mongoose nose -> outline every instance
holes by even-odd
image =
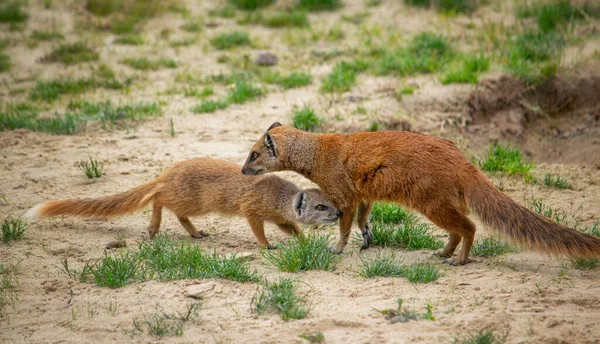
[[[337,210],[337,214],[336,212],[337,217],[339,217],[344,214],[343,213],[341,210]]]
[[[241,172],[243,172],[241,173],[245,175],[246,173],[247,172],[245,166],[244,168],[242,168]]]

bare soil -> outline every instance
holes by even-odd
[[[167,27],[175,31],[184,20],[175,13],[151,20],[144,29],[150,43],[140,47],[112,45],[112,34],[80,31],[74,22],[78,10],[72,1],[56,1],[53,9],[45,10],[39,1],[31,1],[28,31],[57,24],[71,41],[79,37],[99,44],[102,62],[110,63],[119,74],[135,75],[138,79],[128,94],[98,89],[83,96],[88,100],[123,102],[164,100],[163,116],[126,129],[91,130],[76,136],[58,136],[21,130],[0,132],[0,190],[10,204],[0,203],[0,218],[19,215],[39,202],[57,199],[102,196],[121,192],[147,181],[177,161],[200,156],[243,163],[252,144],[275,120],[290,124],[292,106],[310,102],[327,121],[323,130],[349,132],[368,129],[374,119],[395,130],[412,130],[451,138],[468,156],[485,153],[490,142],[510,142],[523,149],[529,159],[539,165],[533,172],[539,178],[549,171],[571,181],[573,190],[554,190],[539,184],[528,184],[519,179],[491,177],[495,183],[503,182],[504,192],[525,206],[533,196],[574,216],[584,225],[593,223],[600,215],[600,76],[591,69],[560,77],[533,90],[510,78],[492,73],[477,86],[442,86],[433,75],[411,77],[401,82],[420,86],[415,94],[398,100],[394,95],[399,79],[361,74],[353,90],[335,97],[319,93],[320,78],[331,70],[333,62],[302,65],[312,48],[330,49],[329,42],[306,47],[288,46],[280,38],[282,31],[255,26],[244,27],[263,45],[232,53],[254,55],[266,48],[279,56],[281,69],[310,71],[315,79],[311,86],[285,91],[274,88],[262,99],[209,114],[196,115],[188,111],[198,100],[164,93],[182,70],[201,76],[228,69],[215,61],[220,54],[208,45],[209,37],[238,26],[232,19],[209,19],[220,25],[205,28],[197,44],[176,50],[158,43],[160,30]],[[105,255],[105,245],[122,237],[131,248],[145,239],[149,214],[141,211],[133,215],[105,221],[65,218],[34,220],[23,240],[0,246],[0,264],[18,264],[17,301],[7,307],[7,317],[0,320],[0,342],[14,343],[129,342],[246,342],[250,343],[307,342],[298,335],[322,332],[327,343],[417,343],[450,342],[487,329],[506,336],[506,343],[596,343],[600,341],[600,270],[583,271],[573,268],[569,261],[532,252],[518,252],[491,258],[475,258],[474,262],[461,267],[446,266],[428,250],[409,252],[394,250],[407,262],[429,260],[443,269],[445,275],[433,283],[413,284],[401,278],[363,279],[357,275],[361,256],[372,257],[382,250],[376,247],[359,253],[359,244],[349,244],[336,270],[285,274],[265,266],[254,238],[244,219],[210,216],[193,220],[196,226],[212,236],[193,242],[203,249],[223,253],[253,253],[251,265],[270,279],[284,274],[300,280],[311,310],[306,319],[285,321],[275,314],[257,316],[251,309],[258,284],[215,280],[184,280],[166,283],[148,281],[113,290],[77,281],[67,276],[60,262],[66,258],[76,269]],[[403,6],[401,1],[387,1],[372,10],[366,23],[397,31],[406,37],[430,28],[458,38],[468,22],[485,18],[502,21],[502,12],[511,17],[510,7],[497,0],[471,17],[449,18]],[[53,46],[50,42],[31,48],[19,44],[8,49],[14,64],[11,72],[0,77],[5,82],[0,91],[4,99],[19,100],[10,90],[31,87],[35,80],[62,75],[87,75],[91,66],[42,65],[36,61]],[[160,312],[182,312],[191,301],[189,288],[205,290],[199,318],[185,325],[183,336],[154,338],[145,333],[135,335],[133,321]],[[176,70],[137,73],[118,63],[123,57],[145,55],[174,57],[182,65]],[[404,306],[421,313],[431,304],[436,320],[390,324],[378,310],[395,308],[397,298],[404,298]],[[346,6],[335,12],[309,15],[314,30],[326,30],[343,15],[364,9],[363,1],[345,0]],[[105,176],[89,181],[73,164],[91,155],[104,162]],[[165,211],[162,230],[177,240],[191,240],[172,214]],[[336,48],[360,44],[356,39],[359,28],[345,22],[340,24],[348,35]],[[273,226],[267,226],[267,235],[274,244],[287,238]],[[187,5],[196,15],[204,15],[211,4],[191,2]],[[48,106],[48,114],[65,109],[70,96]],[[280,174],[300,185],[309,186],[310,182],[292,172]],[[173,118],[176,136],[169,134],[169,118]],[[358,104],[368,110],[366,116],[355,112]],[[337,241],[337,226],[326,228]],[[478,237],[490,235],[480,224]],[[435,231],[446,240],[445,231]]]

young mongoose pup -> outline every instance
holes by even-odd
[[[134,212],[152,202],[152,215],[148,230],[150,237],[154,237],[159,231],[163,207],[171,210],[192,237],[197,238],[208,236],[205,232],[197,230],[188,217],[215,213],[245,216],[258,242],[261,247],[272,248],[265,236],[264,229],[264,221],[275,223],[286,234],[301,235],[300,228],[296,223],[315,224],[335,222],[342,213],[331,202],[327,200],[319,189],[308,189],[302,190],[292,183],[274,175],[256,177],[240,174],[241,166],[234,163],[204,158],[196,158],[178,163],[153,180],[123,193],[99,198],[61,200],[42,203],[29,210],[28,215],[44,217],[63,215],[69,215],[85,217],[115,217]]]
[[[521,206],[496,188],[477,167],[472,164],[451,141],[427,135],[407,132],[367,132],[348,135],[338,134],[311,134],[275,122],[252,148],[242,170],[244,174],[257,175],[273,171],[291,170],[299,173],[319,185],[325,194],[343,213],[340,219],[340,238],[337,249],[340,253],[346,246],[355,212],[358,206],[357,221],[363,235],[363,248],[368,248],[373,240],[368,221],[374,200],[378,200],[399,203],[424,215],[438,226],[449,232],[449,242],[439,255],[448,258],[446,262],[455,265],[467,264],[476,229],[474,225],[466,216],[472,209],[487,225],[516,243],[552,254],[563,254],[570,257],[600,256],[600,239],[556,223]],[[455,260],[451,257],[462,239],[462,248]]]

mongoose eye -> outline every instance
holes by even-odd
[[[323,205],[317,205],[316,208],[316,210],[320,211],[324,211],[328,209],[328,207]]]
[[[259,157],[259,153],[257,152],[253,152],[251,156],[251,157],[250,161],[254,161]]]

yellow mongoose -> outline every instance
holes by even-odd
[[[163,206],[172,211],[191,236],[198,239],[209,235],[205,232],[197,230],[188,217],[216,213],[231,215],[238,215],[246,217],[255,236],[261,247],[273,248],[265,237],[264,228],[265,221],[274,223],[287,234],[301,235],[300,229],[296,222],[308,224],[317,224],[335,222],[342,213],[327,200],[319,189],[300,189],[294,184],[275,175],[257,177],[240,174],[241,166],[234,163],[204,158],[197,158],[177,163],[153,180],[123,193],[99,198],[52,201],[40,204],[29,210],[28,215],[45,217],[63,215],[69,215],[87,217],[115,217],[134,212],[152,202],[152,215],[148,231],[151,238],[158,234]]]
[[[340,219],[340,239],[337,250],[341,252],[347,243],[355,211],[358,206],[358,223],[363,235],[363,248],[367,248],[373,241],[368,222],[373,203],[377,200],[396,202],[421,213],[437,225],[450,233],[448,245],[439,253],[442,257],[451,257],[462,239],[463,244],[458,258],[445,260],[454,265],[466,264],[474,240],[475,226],[466,216],[471,208],[488,225],[514,242],[552,254],[562,254],[572,257],[600,256],[600,239],[556,223],[523,207],[501,192],[488,180],[481,171],[463,156],[461,152],[451,141],[427,135],[407,132],[372,132],[347,135],[339,134],[311,134],[275,122],[252,148],[243,169],[242,173],[256,175],[272,171],[292,170],[298,172],[319,185],[325,194],[343,213]]]

